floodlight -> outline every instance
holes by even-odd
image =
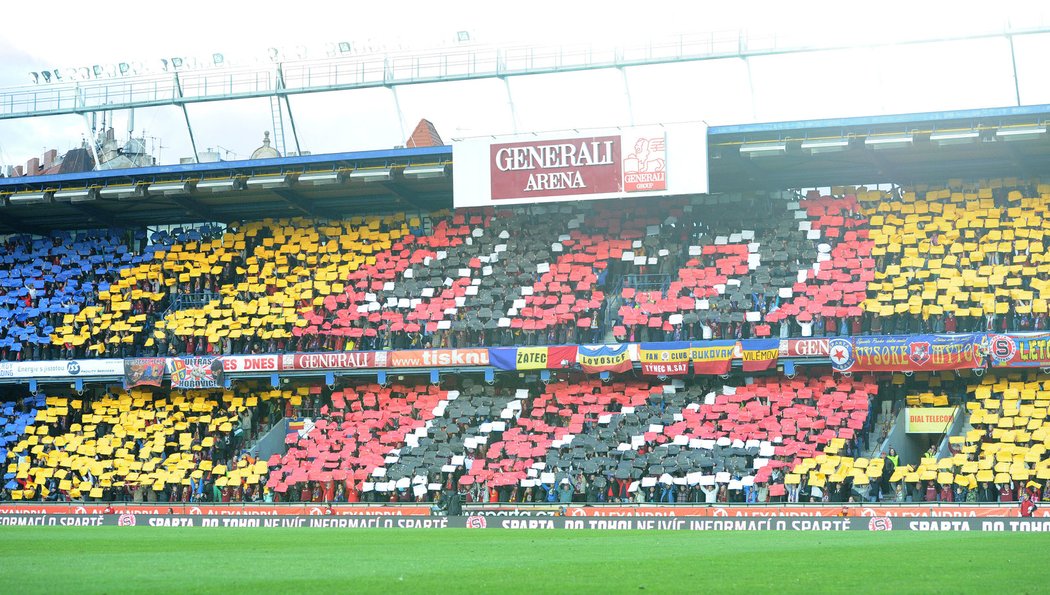
[[[784,155],[787,149],[785,142],[766,142],[764,143],[751,143],[740,145],[740,154],[751,157],[764,157]]]
[[[1032,140],[1040,138],[1047,133],[1047,126],[1024,126],[1022,127],[1017,127],[1001,128],[996,131],[996,137],[1005,141]]]

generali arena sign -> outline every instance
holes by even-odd
[[[454,203],[456,207],[611,198],[652,195],[701,194],[708,192],[707,150],[707,128],[701,123],[595,131],[591,134],[571,134],[518,135],[505,139],[471,139],[455,142],[453,148],[457,174],[454,179]]]

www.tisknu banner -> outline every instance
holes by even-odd
[[[984,365],[981,341],[983,334],[939,334],[932,335],[880,336],[829,339],[829,357],[835,370],[841,372],[888,371],[934,371],[978,368]]]

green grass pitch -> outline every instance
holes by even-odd
[[[471,530],[467,529],[415,530],[206,529],[19,527],[0,529],[0,575],[6,593],[175,593],[458,592],[491,593],[753,592],[916,593],[1010,592],[1027,593],[1046,591],[1050,572],[1047,557],[1050,534],[813,532],[728,533]]]

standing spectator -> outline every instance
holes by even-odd
[[[1032,517],[1038,507],[1035,501],[1025,492],[1023,492],[1021,497],[1020,510],[1020,517]]]

